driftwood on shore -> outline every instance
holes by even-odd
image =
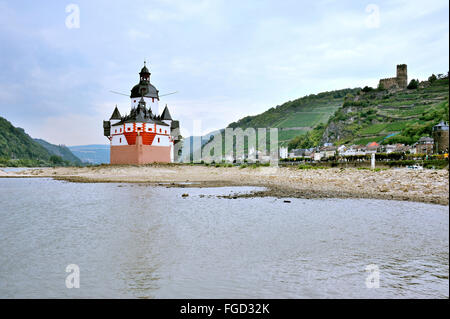
[[[41,168],[2,174],[0,177],[47,177],[74,182],[97,183],[146,183],[171,187],[208,187],[231,186],[264,186],[265,190],[238,196],[245,197],[270,196],[276,197],[311,198],[365,198],[403,200],[449,205],[449,169],[437,170],[428,170],[392,169],[377,171],[340,168],[300,170],[296,168],[261,167],[255,168],[190,166],[190,165],[159,165],[140,166],[111,166],[107,165],[88,167],[81,167]]]

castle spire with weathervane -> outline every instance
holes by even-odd
[[[141,98],[143,98],[148,108],[155,114],[159,114],[159,109],[158,105],[159,101],[159,92],[154,85],[151,84],[150,79],[151,74],[146,64],[146,61],[144,61],[144,65],[139,73],[139,83],[134,86],[131,90],[130,99],[132,108],[137,107]]]

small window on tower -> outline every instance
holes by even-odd
[[[158,144],[160,142],[160,138],[158,138]]]
[[[167,134],[167,130],[165,130],[165,134]]]
[[[120,142],[121,144],[122,140],[120,137]]]

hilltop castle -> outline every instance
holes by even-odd
[[[380,79],[379,83],[379,87],[381,87],[385,89],[405,89],[407,86],[407,65],[405,64],[401,64],[397,65],[397,75],[396,77],[390,78]]]
[[[130,96],[131,102],[131,111],[129,115],[122,116],[116,106],[109,120],[103,122],[104,134],[110,141],[110,164],[144,164],[156,162],[163,162],[167,163],[177,161],[181,137],[179,127],[179,121],[173,120],[168,108],[166,105],[162,113],[158,115],[159,92],[150,82],[150,73],[144,62],[144,65],[140,73],[140,82],[132,88]]]

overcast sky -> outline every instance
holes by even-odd
[[[127,93],[138,81],[138,74],[145,58],[152,74],[151,81],[162,94],[176,90],[178,94],[161,98],[160,105],[168,104],[172,116],[180,120],[182,127],[191,130],[193,120],[201,119],[203,132],[221,128],[243,116],[258,114],[269,108],[308,94],[350,87],[376,86],[379,78],[395,76],[395,64],[408,63],[409,78],[425,79],[432,73],[446,73],[449,68],[449,9],[447,0],[345,1],[301,1],[297,0],[251,1],[189,1],[185,0],[133,1],[0,1],[0,116],[23,128],[33,137],[42,138],[52,143],[71,145],[107,143],[107,139],[103,137],[102,120],[109,119],[116,103],[122,113],[130,112],[129,97],[111,94],[109,89]],[[74,18],[75,10],[65,11],[71,2],[79,7],[79,29]]]

